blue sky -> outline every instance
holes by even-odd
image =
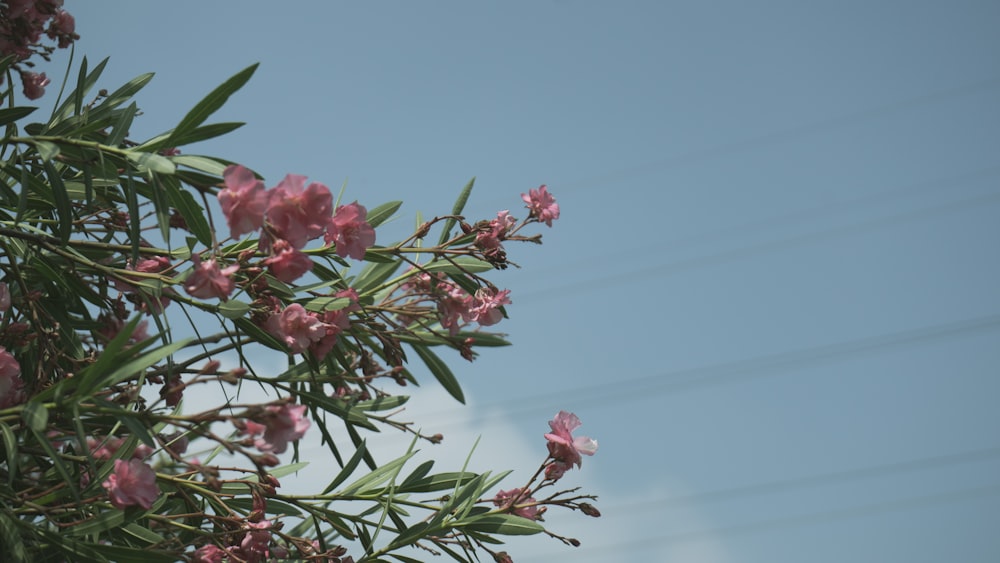
[[[493,278],[512,291],[511,318],[500,324],[516,345],[486,352],[475,364],[454,363],[471,399],[464,410],[427,384],[415,400],[414,415],[447,436],[433,456],[461,461],[478,434],[482,467],[509,467],[525,478],[543,455],[545,423],[560,408],[576,412],[602,449],[569,479],[600,495],[601,520],[551,515],[553,528],[585,542],[576,551],[538,537],[511,544],[515,561],[678,561],[698,563],[995,561],[1000,555],[1000,408],[1000,259],[996,249],[1000,236],[1000,6],[995,2],[595,2],[560,0],[503,3],[435,2],[80,2],[66,1],[82,37],[76,49],[93,61],[112,55],[102,86],[112,88],[145,71],[158,74],[138,99],[143,113],[132,133],[140,139],[172,127],[204,94],[234,72],[260,60],[257,75],[216,118],[249,122],[244,129],[202,150],[239,161],[263,173],[270,186],[291,171],[338,188],[347,179],[346,198],[370,205],[403,198],[397,234],[412,226],[414,213],[443,213],[470,176],[478,179],[468,215],[478,218],[519,206],[519,194],[545,182],[558,199],[563,217],[544,233],[545,246],[513,248],[510,256],[524,267]],[[45,69],[52,78],[62,75],[58,61]]]

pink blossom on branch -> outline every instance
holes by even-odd
[[[279,238],[271,246],[272,256],[264,260],[273,276],[284,283],[291,283],[312,269],[314,263],[306,254],[294,248],[289,242]]]
[[[500,308],[504,305],[512,304],[509,298],[510,290],[505,290],[499,291],[494,288],[485,287],[478,290],[473,298],[470,308],[470,318],[483,326],[490,326],[498,323],[503,318],[503,314]]]
[[[526,488],[516,488],[506,491],[500,490],[493,501],[495,505],[501,508],[513,508],[510,513],[532,520],[537,519],[539,508],[536,504],[537,500],[530,496],[530,489]]]
[[[350,257],[357,260],[363,260],[366,250],[375,243],[376,234],[373,228],[367,221],[367,211],[365,207],[357,203],[357,201],[347,205],[339,206],[335,214],[330,220],[325,239],[326,243],[335,243],[337,256],[343,257]]]
[[[223,175],[226,187],[219,192],[218,200],[231,232],[231,237],[235,239],[245,234],[253,232],[261,228],[263,224],[265,212],[268,206],[268,195],[265,190],[263,182],[257,179],[250,170],[240,165],[230,165],[224,170]]]
[[[156,480],[155,472],[146,464],[138,460],[126,461],[119,459],[114,461],[114,471],[101,486],[107,490],[111,504],[117,508],[123,509],[129,506],[138,505],[145,509],[149,509],[160,493]]]
[[[45,73],[37,73],[24,71],[20,73],[23,89],[23,94],[30,100],[35,100],[40,98],[44,95],[46,86],[50,83],[50,79],[46,77]]]
[[[16,359],[4,348],[0,346],[0,409],[11,407],[23,403],[26,398],[23,389],[23,381],[20,376],[21,371],[20,366]]]
[[[226,300],[235,287],[235,283],[230,276],[239,270],[239,265],[235,264],[221,269],[214,258],[206,262],[202,262],[199,255],[193,254],[194,269],[185,282],[184,288],[191,296],[204,299],[214,297]]]
[[[574,414],[561,410],[549,423],[552,432],[545,435],[550,455],[555,461],[580,467],[582,463],[581,454],[591,456],[598,450],[598,442],[588,437],[572,437],[572,431],[582,425],[579,418]]]
[[[314,314],[308,312],[299,304],[291,304],[279,313],[273,314],[268,318],[266,329],[273,335],[290,348],[293,353],[300,353],[304,351],[313,343],[323,338],[327,333],[325,324]]]
[[[255,441],[255,446],[262,452],[280,454],[286,451],[288,442],[298,440],[302,438],[311,425],[310,421],[305,417],[306,405],[299,405],[285,404],[280,406],[267,406],[265,415],[259,420],[265,427],[263,435]]]
[[[558,219],[560,214],[559,206],[556,202],[554,197],[548,192],[546,185],[542,185],[537,189],[531,189],[528,194],[522,194],[522,199],[527,205],[527,207],[530,211],[530,217],[544,223],[551,228],[552,221]]]
[[[270,192],[266,214],[268,223],[277,237],[286,240],[296,249],[302,249],[308,241],[322,236],[326,230],[332,211],[332,195],[325,185],[314,182],[304,187],[306,176],[289,174]]]

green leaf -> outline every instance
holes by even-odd
[[[412,347],[434,376],[439,381],[446,391],[461,403],[465,404],[465,398],[457,379],[446,364],[432,351],[426,346],[411,344]]]
[[[165,146],[178,146],[177,140],[182,139],[193,131],[199,126],[212,114],[223,106],[231,95],[241,88],[253,74],[259,63],[255,63],[231,77],[211,92],[194,107],[181,121],[171,134],[167,141]]]
[[[36,150],[44,162],[49,162],[57,156],[59,155],[60,151],[59,147],[55,144],[47,141],[34,140],[33,143]]]
[[[81,384],[81,390],[83,394],[87,395],[101,388],[117,383],[134,376],[186,346],[192,339],[188,338],[158,347],[132,360],[105,374],[99,374],[99,377],[89,379],[86,388]]]
[[[325,495],[332,491],[349,477],[355,470],[366,453],[366,444],[363,440],[353,455],[324,490],[321,494]]]
[[[340,494],[347,496],[357,493],[361,494],[365,492],[370,492],[379,489],[381,485],[395,478],[404,465],[411,457],[418,452],[412,451],[375,469],[370,473],[364,476],[345,488]]]
[[[470,472],[446,472],[412,480],[408,479],[398,486],[396,490],[399,493],[427,493],[454,489],[456,485],[462,482],[467,482],[477,477],[477,474]]]
[[[114,509],[100,513],[95,517],[74,525],[68,528],[65,533],[70,537],[96,534],[120,527],[124,522],[125,519],[123,510]]]
[[[127,158],[135,164],[139,172],[144,174],[155,173],[167,175],[172,175],[176,170],[176,166],[171,160],[166,157],[153,153],[130,151],[127,154]]]
[[[160,177],[161,184],[165,189],[171,206],[178,210],[188,227],[200,243],[207,246],[212,245],[212,235],[210,226],[206,218],[204,210],[197,202],[192,194],[181,187],[180,183],[173,176]]]
[[[447,260],[436,260],[422,266],[422,269],[428,272],[442,272],[450,274],[469,273],[478,273],[488,271],[494,269],[493,265],[477,258],[469,256],[462,256]]]
[[[232,320],[244,317],[249,312],[251,308],[250,304],[239,300],[230,300],[219,304],[218,309],[220,314],[224,317]]]
[[[0,109],[0,126],[6,125],[23,118],[35,111],[38,107],[23,106],[15,107],[3,109]]]
[[[403,202],[401,201],[391,201],[378,206],[368,211],[366,219],[369,224],[373,227],[377,227],[387,220],[399,209]]]
[[[460,193],[452,209],[452,215],[461,215],[470,195],[476,178],[474,176],[466,185]],[[439,245],[448,241],[450,237],[450,232],[456,222],[454,218],[450,218],[445,221],[439,241]]]
[[[44,404],[36,400],[31,400],[25,406],[21,414],[22,418],[29,428],[39,432],[45,429],[48,421],[48,411]]]
[[[375,412],[395,409],[403,405],[409,400],[409,396],[399,395],[381,397],[366,401],[358,402],[353,407],[368,412]]]
[[[310,300],[302,305],[306,310],[314,312],[319,312],[339,310],[350,306],[352,299],[345,297],[319,297]]]
[[[365,267],[351,285],[360,295],[374,289],[391,277],[399,267],[399,262],[394,261],[387,263],[371,263]]]
[[[145,425],[140,421],[127,413],[122,416],[117,417],[131,432],[133,436],[134,436],[148,446],[155,449],[159,446],[155,441]]]
[[[4,446],[6,467],[8,486],[12,486],[17,473],[17,458],[18,452],[17,443],[17,439],[11,428],[5,423],[0,420],[0,435],[2,435]]]
[[[175,164],[217,176],[222,176],[227,164],[212,158],[195,155],[178,155],[171,158]]]
[[[58,230],[59,239],[63,245],[67,244],[72,227],[73,218],[71,203],[67,190],[60,173],[50,161],[45,161],[44,166],[48,180],[52,190],[53,197],[55,201],[59,221]]]
[[[165,538],[157,533],[134,522],[131,522],[124,526],[123,530],[127,533],[143,542],[151,545],[163,542]]]
[[[138,108],[134,101],[121,113],[118,120],[109,134],[104,143],[110,146],[118,146],[124,141],[131,127],[134,118],[137,112]]]
[[[77,86],[67,97],[67,99],[54,112],[48,128],[50,130],[52,126],[75,113],[79,114],[82,108],[82,101],[84,96],[94,85],[99,78],[107,64],[109,59],[105,57],[88,75],[87,70],[87,60],[84,56],[78,77]]]
[[[221,136],[230,133],[246,124],[242,122],[225,122],[200,126],[186,134],[178,138],[172,139],[175,143],[174,148],[187,145]],[[172,132],[168,132],[156,137],[144,143],[138,148],[146,150],[157,150],[166,147],[166,141],[170,139]]]
[[[462,529],[484,533],[506,535],[510,536],[539,534],[544,531],[544,527],[536,521],[510,514],[493,514],[483,516],[461,526]]]

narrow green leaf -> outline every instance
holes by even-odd
[[[205,217],[205,212],[191,193],[184,189],[174,177],[168,176],[159,178],[161,184],[165,189],[170,205],[178,210],[190,230],[201,244],[210,246],[212,242],[211,228]]]
[[[56,144],[46,141],[35,140],[33,143],[36,150],[44,162],[49,162],[60,154],[60,149]]]
[[[253,74],[259,64],[255,63],[231,77],[211,92],[190,110],[173,132],[166,142],[166,146],[177,146],[176,139],[181,139],[202,124],[212,114],[223,106],[231,95],[241,88]]]
[[[479,273],[492,270],[494,269],[493,265],[477,258],[469,256],[462,256],[449,260],[436,260],[422,266],[423,270],[430,272],[442,272],[450,274],[469,273]]]
[[[129,151],[126,157],[135,164],[139,172],[144,174],[155,173],[167,175],[172,175],[176,171],[176,167],[172,161],[166,157],[153,153]]]
[[[411,482],[409,479],[397,487],[397,492],[402,493],[427,493],[454,489],[456,485],[462,482],[466,482],[477,477],[477,474],[470,472],[446,472],[416,479]]]
[[[216,159],[195,155],[178,155],[173,157],[173,161],[176,165],[183,166],[220,177],[222,176],[227,164]],[[218,183],[218,179],[216,181],[211,183]]]
[[[123,527],[123,529],[126,533],[149,545],[157,544],[165,541],[165,538],[159,534],[149,529],[134,522],[131,522]]]
[[[373,227],[376,227],[382,224],[387,220],[399,209],[403,202],[401,201],[391,201],[378,206],[368,211],[366,219],[369,224]]]
[[[411,344],[411,346],[435,377],[448,393],[461,403],[465,404],[465,399],[459,383],[457,379],[446,364],[432,351],[426,346]]]
[[[147,428],[142,422],[131,416],[124,414],[123,416],[119,416],[118,419],[130,430],[132,434],[146,445],[154,449],[158,447],[158,445],[149,432]]]
[[[360,295],[374,289],[391,277],[399,267],[399,262],[394,261],[387,263],[371,263],[365,267],[351,285]]]
[[[38,107],[24,106],[3,109],[0,109],[0,126],[3,126],[23,118],[35,111]]]
[[[87,92],[91,89],[99,78],[110,59],[106,58],[96,65],[93,71],[88,73],[87,60],[85,56],[81,64],[76,88],[70,93],[65,101],[54,111],[47,130],[57,123],[74,114],[78,115],[81,113],[83,105],[83,98]]]
[[[463,529],[485,533],[513,536],[538,534],[544,531],[544,527],[536,521],[510,514],[494,514],[481,517],[461,526]]]
[[[71,475],[62,458],[52,445],[49,439],[43,432],[44,428],[40,431],[33,427],[29,427],[39,446],[43,449],[55,468],[62,478],[64,483],[71,492],[75,500],[79,503],[79,492]]]
[[[371,492],[381,488],[381,485],[395,478],[404,465],[411,457],[418,452],[412,451],[375,469],[370,473],[362,477],[350,485],[344,488],[341,494],[346,496],[358,493]]]
[[[5,423],[0,420],[0,434],[3,438],[5,454],[5,459],[7,466],[6,470],[8,479],[8,486],[12,486],[17,473],[17,458],[18,454],[17,439],[11,428]]]
[[[44,404],[36,400],[31,400],[25,406],[21,414],[22,418],[28,427],[33,430],[39,432],[45,429],[48,421],[48,411]]]
[[[131,127],[134,118],[138,109],[137,105],[134,101],[121,113],[118,120],[115,124],[104,143],[115,148],[124,141]]]
[[[343,309],[347,307],[352,303],[351,299],[344,297],[319,297],[310,300],[302,305],[308,311],[316,312],[331,311]]]
[[[66,534],[71,537],[91,535],[96,534],[120,527],[125,521],[124,511],[117,509],[113,509],[101,513],[94,517],[80,523],[75,524],[66,530]]]
[[[375,412],[395,409],[408,402],[409,397],[402,395],[395,395],[391,396],[381,397],[375,399],[359,402],[354,405],[355,408],[368,412]]]
[[[173,139],[174,144],[173,148],[179,147],[214,138],[227,134],[245,125],[243,122],[224,122],[200,126],[186,134],[178,138]],[[166,148],[166,141],[170,139],[171,133],[166,133],[143,144],[142,148],[147,148],[150,146],[157,148]]]
[[[461,215],[470,195],[476,178],[474,176],[466,185],[460,193],[452,209],[452,215]],[[456,222],[454,218],[450,218],[445,221],[441,235],[439,240],[439,244],[443,244],[449,240],[451,230],[454,226]]]
[[[367,451],[365,442],[362,442],[355,452],[342,469],[334,478],[324,490],[321,494],[325,495],[332,491],[349,477],[355,470]]]
[[[229,300],[218,305],[219,314],[228,319],[236,319],[244,317],[249,312],[251,308],[250,304],[239,300]]]
[[[99,374],[100,377],[93,378],[85,388],[81,384],[81,392],[88,395],[97,389],[117,383],[135,375],[148,368],[186,346],[192,340],[189,338],[158,347],[136,358],[105,374]]]

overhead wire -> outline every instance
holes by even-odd
[[[637,550],[708,539],[801,527],[889,512],[910,511],[929,506],[973,500],[1000,494],[1000,484],[989,485],[868,504],[859,506],[776,518],[741,524],[683,532],[667,533],[651,537],[639,538],[606,544],[591,546],[584,544],[574,555],[574,560],[593,555],[629,548],[630,553]],[[518,556],[517,561],[541,560],[550,561],[565,555],[564,553]]]

